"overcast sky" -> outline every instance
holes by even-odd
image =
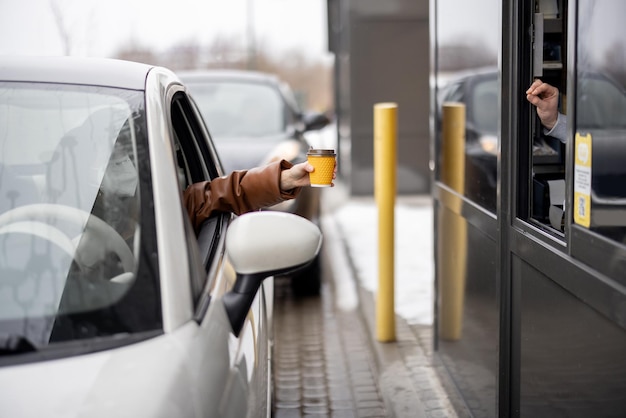
[[[252,26],[257,42],[279,51],[298,48],[312,57],[327,57],[326,12],[326,0],[0,0],[0,54],[63,55],[63,45],[53,16],[51,3],[56,3],[63,12],[64,21],[71,38],[71,55],[94,56],[112,56],[118,48],[131,41],[159,50],[164,50],[181,41],[196,40],[201,44],[208,44],[219,36],[240,37],[243,46],[246,41],[248,26],[248,7],[251,3]]]

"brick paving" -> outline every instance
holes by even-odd
[[[274,406],[274,418],[309,417],[353,418],[377,417],[396,418],[466,418],[471,416],[444,367],[433,353],[433,335],[431,326],[411,325],[396,315],[396,341],[387,344],[375,340],[375,302],[373,294],[359,285],[359,279],[347,243],[332,215],[333,206],[341,205],[344,198],[335,188],[325,190],[322,229],[324,234],[323,259],[323,282],[321,296],[299,299],[292,295],[288,279],[276,279],[275,286]],[[336,288],[337,279],[346,276],[356,285],[357,307],[351,310],[339,309],[335,304],[335,291],[345,286],[345,280]],[[331,263],[331,258],[343,257],[343,263]],[[346,271],[340,266],[349,266]]]
[[[382,418],[388,416],[377,382],[376,364],[370,349],[365,328],[357,311],[349,312],[340,311],[335,308],[332,285],[324,281],[320,297],[298,298],[292,296],[288,282],[276,279],[275,300],[275,330],[276,340],[274,350],[274,418],[316,417],[345,418]]]

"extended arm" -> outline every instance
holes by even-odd
[[[265,166],[244,170],[235,171],[228,175],[208,181],[199,182],[191,185],[184,191],[183,200],[195,230],[215,211],[232,212],[238,215],[244,213],[275,205],[283,201],[295,198],[300,192],[301,188],[310,185],[309,173],[315,169],[306,162],[293,165],[289,161],[281,160],[269,164]]]

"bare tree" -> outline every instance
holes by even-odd
[[[207,68],[245,68],[247,65],[248,55],[240,41],[235,36],[227,37],[222,37],[218,37],[203,50],[203,55],[202,60],[204,64],[202,67]]]
[[[320,111],[332,111],[333,106],[332,85],[332,66],[310,59],[298,49],[291,50],[279,56],[270,53],[269,49],[261,42],[257,41],[255,55],[255,70],[276,75],[289,84],[296,93],[305,109],[312,109]],[[135,42],[131,42],[129,46],[115,53],[116,58],[164,66],[173,70],[211,68],[249,69],[249,61],[246,46],[236,37],[219,37],[207,46],[201,46],[193,40],[179,43],[163,53],[157,53],[147,48],[139,46]]]
[[[114,56],[115,58],[124,60],[140,62],[148,64],[157,65],[164,65],[161,57],[149,48],[141,46],[135,42],[131,42],[128,46],[118,51]]]
[[[201,46],[194,40],[189,40],[187,41],[179,42],[170,48],[164,55],[164,62],[159,64],[174,70],[178,70],[198,68],[200,64],[201,54]]]
[[[61,39],[63,50],[64,55],[70,55],[72,48],[72,42],[70,32],[66,22],[64,13],[59,0],[50,0],[50,7],[52,11],[55,23]]]
[[[332,67],[321,62],[312,60],[296,48],[288,51],[283,55],[276,59],[272,59],[271,56],[262,53],[258,55],[257,60],[259,70],[275,74],[290,85],[299,98],[301,104],[305,109],[312,109],[320,111],[329,111],[333,108],[332,83]]]

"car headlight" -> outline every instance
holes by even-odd
[[[482,149],[486,152],[493,155],[497,155],[498,151],[498,139],[496,135],[483,135],[478,139]]]

